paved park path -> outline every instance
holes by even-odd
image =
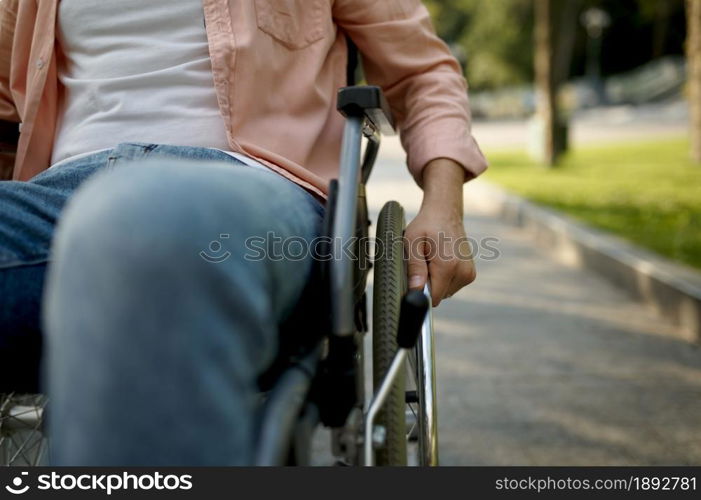
[[[470,203],[470,185],[465,191],[466,213],[465,224],[473,238],[498,237],[499,259],[492,261],[478,260],[478,280],[435,310],[441,462],[446,465],[604,465],[701,464],[701,348],[689,342],[672,326],[597,275],[563,266],[532,244],[528,234],[478,210]],[[388,141],[367,193],[375,216],[383,201],[394,198],[402,202],[410,216],[417,211],[421,194],[408,177],[396,141]]]

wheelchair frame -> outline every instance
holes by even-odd
[[[377,157],[382,133],[393,133],[389,109],[380,88],[372,86],[352,86],[339,90],[338,109],[346,118],[341,154],[341,163],[338,183],[332,183],[327,217],[331,222],[330,239],[333,245],[328,279],[331,313],[330,332],[325,341],[305,357],[289,365],[272,389],[262,410],[255,464],[260,465],[283,465],[290,462],[300,465],[310,465],[310,436],[319,421],[332,428],[333,452],[343,463],[350,465],[374,465],[374,447],[382,443],[382,431],[375,426],[375,419],[406,359],[410,359],[417,386],[419,437],[419,465],[438,466],[437,416],[432,315],[430,308],[430,285],[426,286],[421,294],[425,305],[415,310],[413,319],[407,319],[403,306],[398,335],[412,337],[413,341],[401,342],[390,368],[365,411],[363,337],[365,329],[358,312],[364,310],[365,294],[357,302],[354,290],[354,262],[344,254],[342,246],[369,225],[369,220],[359,220],[358,214],[366,214],[364,187]],[[367,139],[367,146],[361,161],[362,137]],[[322,388],[315,395],[315,386]]]

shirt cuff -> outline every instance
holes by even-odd
[[[430,162],[439,158],[447,158],[460,164],[465,170],[465,183],[483,173],[488,167],[488,163],[473,136],[469,132],[456,137],[438,133],[433,133],[428,137],[408,139],[404,141],[408,157],[407,161],[410,172],[418,185],[422,187],[423,168]]]

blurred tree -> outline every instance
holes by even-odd
[[[557,42],[554,55],[554,77],[557,84],[563,83],[569,78],[572,58],[576,40],[579,15],[582,9],[583,0],[568,0],[564,2],[560,1],[555,4],[555,12],[556,32],[553,34]]]
[[[554,165],[557,159],[556,140],[557,104],[556,96],[557,91],[553,67],[554,60],[553,39],[554,28],[553,23],[553,0],[535,0],[535,65],[537,100],[537,118],[542,138],[542,160],[549,166]]]
[[[564,11],[562,21],[558,21],[556,68],[557,80],[586,74],[587,54],[587,37],[584,27],[579,24],[579,16],[587,8],[598,7],[610,13],[612,24],[603,36],[602,73],[605,76],[633,69],[658,56],[673,54],[682,54],[686,29],[683,0],[557,0],[552,4],[555,9]],[[467,77],[473,90],[496,88],[507,85],[528,84],[534,78],[533,43],[534,24],[533,0],[424,0],[431,12],[439,34],[450,44],[463,50]]]
[[[539,143],[536,148],[538,159],[548,166],[554,166],[560,156],[567,148],[567,127],[565,117],[560,115],[557,97],[559,88],[567,77],[573,43],[572,33],[577,25],[577,15],[580,2],[576,0],[565,2],[554,0],[534,0],[535,28],[534,62],[537,109],[535,125]]]
[[[426,0],[439,33],[449,44],[459,45],[464,50],[466,65],[465,71],[472,89],[478,90],[516,84],[524,84],[532,81],[533,76],[532,31],[533,23],[532,0]]]
[[[692,148],[691,153],[694,161],[701,164],[701,0],[687,0],[687,13],[688,25],[687,34],[688,82],[688,96],[690,105],[691,123],[691,128],[690,132]]]

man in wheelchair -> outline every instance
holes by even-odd
[[[51,460],[57,465],[113,465],[248,464],[258,462],[259,437],[270,429],[256,416],[262,374],[270,372],[281,346],[298,345],[297,338],[313,323],[333,334],[322,355],[329,377],[314,390],[324,397],[337,392],[350,359],[355,359],[358,301],[338,298],[351,288],[348,267],[315,264],[315,252],[278,258],[270,252],[270,236],[311,249],[320,234],[337,235],[367,225],[361,200],[366,173],[359,170],[360,134],[376,139],[383,120],[394,120],[407,154],[408,169],[424,192],[422,208],[403,233],[409,249],[406,266],[388,282],[407,279],[408,289],[423,289],[430,279],[433,306],[474,280],[474,265],[452,246],[436,252],[437,240],[464,240],[461,185],[487,168],[471,133],[466,87],[457,62],[436,35],[421,0],[150,0],[3,0],[0,4],[0,116],[3,145],[17,142],[11,181],[0,182],[0,393],[47,392],[50,403]],[[337,98],[337,91],[347,83],[348,39],[358,47],[368,83],[378,86]],[[332,416],[322,408],[322,421],[348,420],[350,407]],[[265,251],[251,259],[251,242],[257,237]],[[396,208],[385,213],[387,229],[396,223]]]

